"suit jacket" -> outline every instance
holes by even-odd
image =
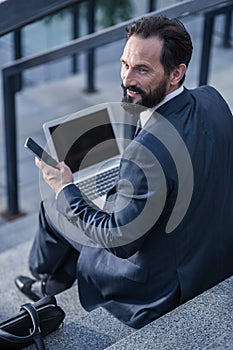
[[[57,201],[57,210],[75,225],[82,228],[91,243],[83,246],[78,262],[77,274],[80,297],[83,306],[88,310],[101,306],[132,327],[139,328],[233,274],[233,118],[228,106],[220,95],[214,88],[204,86],[193,90],[184,89],[182,93],[160,107],[149,120],[145,127],[127,147],[123,156],[117,185],[109,194],[109,200],[104,211],[97,210],[85,202],[79,189],[74,185],[67,186],[59,195]],[[108,203],[114,200],[114,211],[108,210]]]

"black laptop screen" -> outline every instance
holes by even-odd
[[[75,118],[49,128],[57,155],[59,161],[64,161],[71,169],[73,173],[79,170],[95,164],[109,159],[120,154],[120,153],[113,129],[110,121],[107,108],[103,109],[84,116]]]

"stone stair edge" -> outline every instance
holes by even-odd
[[[127,338],[123,339],[108,347],[106,350],[133,350],[138,349],[155,350],[168,350],[172,349],[181,350],[191,350],[195,349],[210,350],[228,350],[232,349],[232,342],[228,340],[233,338],[232,333],[233,311],[233,275],[210,289],[204,292],[142,328],[136,331],[133,335],[129,335]]]

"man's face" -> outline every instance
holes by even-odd
[[[128,40],[125,46],[121,59],[122,64],[121,69],[122,89],[123,87],[124,96],[122,101],[135,104],[139,104],[149,108],[154,106],[163,100],[167,93],[169,93],[169,77],[164,73],[164,69],[160,61],[160,56],[162,48],[162,43],[159,39],[155,37],[144,39],[138,36],[131,36]]]

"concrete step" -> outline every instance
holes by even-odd
[[[18,291],[14,284],[14,278],[20,274],[30,275],[28,268],[28,263],[27,263],[29,251],[37,224],[37,214],[32,214],[20,219],[0,225],[0,265],[1,287],[0,310],[0,321],[4,320],[18,312],[20,305],[29,301],[28,298]],[[78,298],[77,288],[76,286],[57,296],[58,301],[64,309],[67,315],[68,320],[74,320],[78,317],[85,315],[87,312],[82,308]]]
[[[15,275],[28,273],[27,262],[27,258],[31,243],[32,238],[35,231],[37,219],[35,215],[29,215],[12,222],[2,223],[0,227],[0,265],[1,287],[0,310],[0,320],[6,319],[10,315],[18,311],[20,305],[28,300],[15,289],[14,282]]]
[[[64,326],[57,331],[49,335],[44,339],[45,343],[46,349],[51,350],[91,350],[103,350],[134,332],[133,329],[125,325],[115,318],[102,308],[98,308],[85,316],[79,317],[73,314],[72,318],[67,315],[64,322]],[[35,349],[34,345],[31,345],[24,349],[33,350]],[[71,304],[68,308],[72,308]]]
[[[81,349],[103,349],[124,338],[134,331],[132,328],[126,326],[119,321],[102,308],[99,308],[88,314],[81,306],[78,295],[77,286],[73,286],[72,288],[56,296],[58,304],[62,307],[66,314],[64,325],[62,328],[45,338],[46,349],[66,350]],[[0,229],[0,239],[1,243],[0,258],[1,291],[0,306],[0,322],[18,313],[20,305],[29,301],[26,297],[17,290],[14,284],[14,278],[19,274],[29,274],[27,263],[28,254],[36,227],[37,223],[37,214],[32,214],[18,220],[1,225]],[[28,349],[35,349],[34,345],[30,345]]]
[[[16,220],[10,221],[6,221],[2,220],[0,227],[0,254],[7,250],[17,247],[17,246],[33,239],[37,225],[38,219],[38,213],[31,213],[33,214],[22,216]]]
[[[138,331],[126,326],[116,319],[101,307],[88,314],[82,307],[78,298],[77,287],[75,286],[57,296],[58,304],[67,312],[63,328],[46,337],[45,341],[48,349],[85,349],[90,350],[95,349],[126,350],[154,349],[163,350],[170,349],[183,350],[200,349],[204,350],[221,349],[227,350],[232,349],[233,337],[232,333],[233,315],[233,276],[228,279]],[[27,258],[37,223],[37,214],[31,214],[15,221],[6,223],[0,226],[0,267],[1,283],[0,316],[1,321],[17,313],[20,305],[29,301],[15,288],[13,280],[17,274],[28,274]],[[31,350],[35,348],[31,346],[27,348]]]
[[[233,334],[232,330],[233,318],[233,276],[176,309],[141,329],[135,332],[131,335],[107,348],[109,350],[156,350],[194,350],[233,350]]]

